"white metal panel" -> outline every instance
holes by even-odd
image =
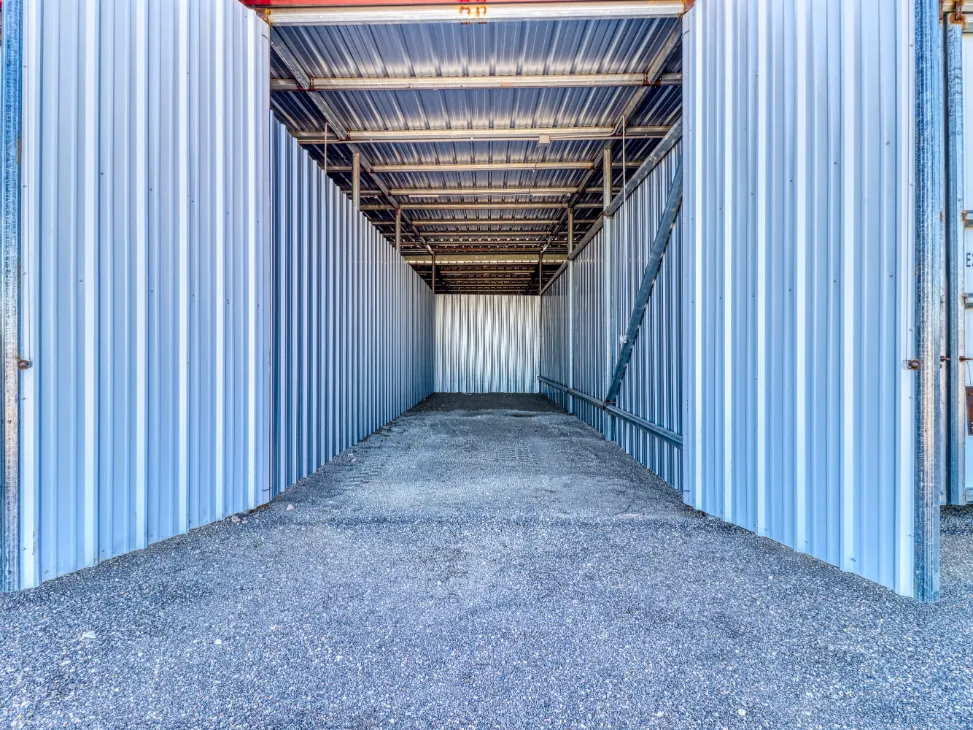
[[[67,1],[25,4],[24,30],[22,356],[33,365],[22,373],[22,555],[21,584],[23,588],[253,506],[268,499],[269,257],[268,153],[269,55],[267,26],[235,0]]]
[[[535,296],[497,295],[459,295],[441,294],[436,296],[436,324],[435,391],[440,392],[487,393],[499,392],[528,393],[539,391],[537,379],[540,342],[539,326],[540,298]]]
[[[433,383],[433,339],[434,297],[433,292],[325,174],[277,120],[271,121],[272,145],[274,323],[273,328],[274,492],[279,493],[430,394]]]
[[[699,0],[684,21],[686,189],[683,260],[685,488],[687,503],[905,594],[913,594],[914,374],[903,367],[914,350],[913,200],[914,75],[912,3],[892,2],[879,13],[866,1]]]

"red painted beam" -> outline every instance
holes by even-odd
[[[517,4],[547,2],[562,4],[566,2],[583,2],[587,0],[421,0],[417,1],[403,0],[239,0],[242,4],[254,8],[322,7],[388,7],[418,5],[454,5],[473,4],[477,5],[496,4]]]

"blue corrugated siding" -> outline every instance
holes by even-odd
[[[434,296],[429,288],[277,121],[272,121],[274,316],[273,373],[275,462],[273,480],[275,494],[311,473],[339,453],[425,398],[432,391]]]
[[[34,365],[22,374],[22,458],[21,462],[22,586],[27,586],[165,538],[267,499],[269,338],[268,101],[269,56],[266,26],[234,0],[191,2],[105,0],[89,3],[70,1],[25,4],[24,65],[22,352]]]
[[[686,171],[684,275],[685,495],[691,505],[906,594],[913,593],[914,375],[902,366],[913,354],[914,279],[911,183],[914,107],[912,4],[890,2],[877,14],[873,3],[853,1],[759,3],[754,0],[700,0],[684,20]]]

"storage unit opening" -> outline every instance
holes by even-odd
[[[271,0],[66,4],[57,10],[12,0],[3,3],[5,456],[2,587],[19,590],[268,502],[432,394],[516,394],[529,404],[541,395],[609,439],[676,490],[686,504],[907,595],[930,601],[939,597],[939,503],[966,504],[962,260],[963,210],[955,117],[927,111],[962,105],[962,84],[942,86],[942,69],[962,39],[907,3],[895,3],[874,23],[865,0],[822,14],[805,3],[702,0],[398,5]]]

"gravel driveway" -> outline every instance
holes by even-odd
[[[944,598],[937,606],[917,603],[685,507],[677,493],[583,424],[538,396],[438,396],[432,397],[265,507],[18,594],[0,596],[0,724],[15,726],[143,727],[510,728],[956,728],[973,726],[973,514],[957,511],[944,514]]]

